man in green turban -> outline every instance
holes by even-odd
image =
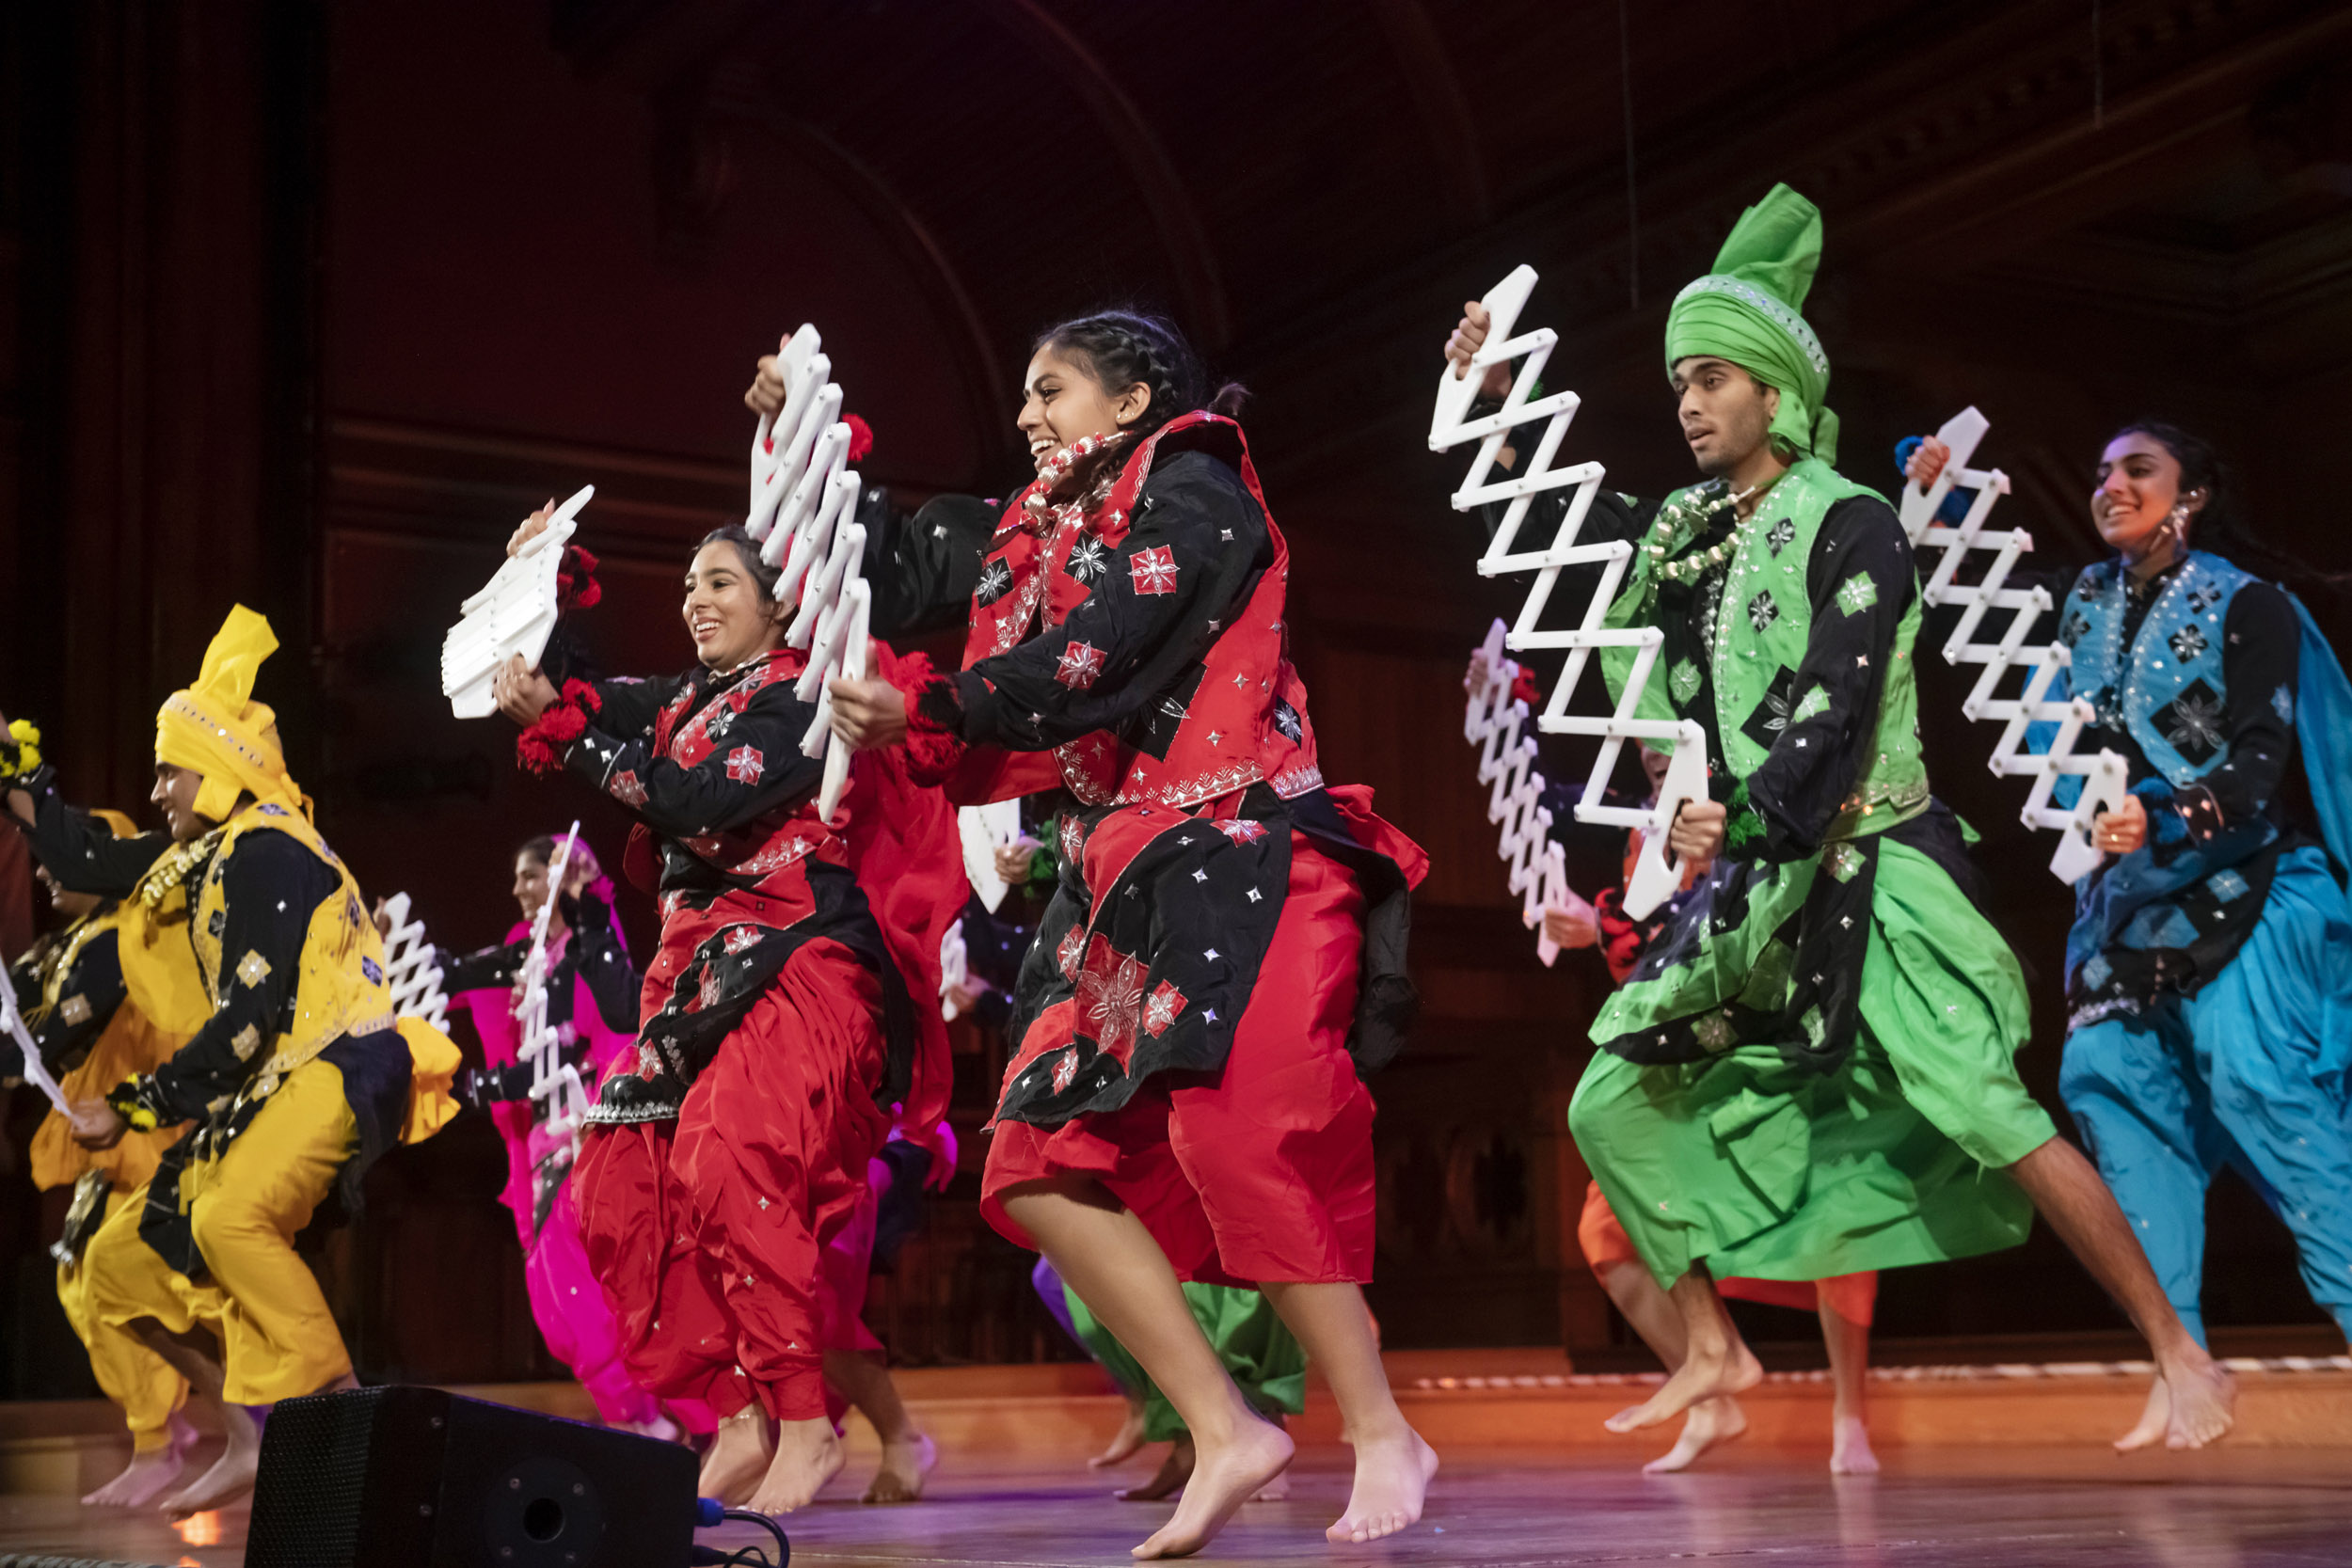
[[[2233,1386],[2175,1315],[2110,1192],[2020,1083],[2011,1058],[2029,1032],[2023,973],[1979,911],[1965,828],[1930,791],[1918,740],[1912,660],[1921,604],[1907,539],[1886,501],[1833,470],[1838,421],[1825,405],[1829,359],[1801,312],[1820,257],[1820,216],[1811,203],[1782,184],[1741,216],[1709,273],[1681,290],[1668,315],[1665,359],[1684,435],[1705,480],[1657,503],[1599,492],[1577,542],[1619,538],[1637,546],[1607,626],[1659,628],[1664,640],[1636,711],[1645,719],[1696,721],[1706,734],[1710,799],[1685,804],[1668,833],[1676,854],[1706,867],[1591,1027],[1598,1047],[1569,1109],[1571,1128],[1605,1196],[1687,1330],[1687,1354],[1658,1395],[1608,1423],[1629,1432],[1751,1386],[1762,1375],[1715,1293],[1715,1275],[1801,1281],[1970,1256],[2020,1244],[2037,1207],[2147,1337],[2170,1400],[2169,1447],[2201,1447],[2231,1425]],[[1488,318],[1473,303],[1447,346],[1460,374],[1485,340]],[[1610,648],[1601,662],[1620,692],[1635,650]],[[1540,497],[1556,525],[1573,490]],[[1507,390],[1507,367],[1485,389]]]

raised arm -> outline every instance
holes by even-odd
[[[172,843],[167,833],[156,832],[118,839],[103,820],[66,802],[57,786],[54,768],[44,764],[12,784],[8,819],[26,835],[32,854],[66,890],[114,898],[126,896]],[[27,823],[16,806],[28,801],[33,817]]]

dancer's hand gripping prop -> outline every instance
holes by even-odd
[[[958,809],[959,826],[964,869],[970,885],[991,913],[997,910],[1010,888],[996,869],[996,852],[1021,836],[1021,825],[1017,799]]]
[[[2029,828],[2057,830],[2060,837],[2049,869],[2063,881],[2074,883],[2104,860],[2090,833],[2097,814],[2118,808],[2127,794],[2127,766],[2120,755],[2106,748],[2090,757],[2073,753],[2083,726],[2096,718],[2090,704],[2077,696],[2062,701],[2046,696],[2058,672],[2070,665],[2070,652],[2061,642],[2027,648],[2025,640],[2038,619],[2054,607],[2046,589],[2004,586],[2019,557],[2033,547],[2024,529],[1990,533],[1984,528],[1992,508],[2010,485],[2003,471],[1967,467],[1989,428],[1989,421],[1972,405],[1947,422],[1936,435],[1950,454],[1930,486],[1907,483],[1900,497],[1899,518],[1924,567],[1926,550],[1941,547],[1942,555],[1923,578],[1924,606],[1959,605],[1963,612],[1942,651],[1947,663],[1979,665],[1980,673],[1962,710],[1970,719],[2000,721],[2004,727],[1988,766],[1995,775],[2028,775],[2034,780],[2020,819]],[[1955,489],[1975,492],[1965,515],[1956,526],[1935,521],[1947,497]],[[2014,612],[1998,642],[1973,641],[1988,612],[1997,610]],[[2081,791],[2072,809],[2049,804],[2057,781],[2069,774],[2082,778]],[[1963,560],[1972,551],[1992,552],[1992,560],[1974,585],[1955,581]],[[2050,747],[2039,755],[2026,751],[2029,727],[2039,722],[2057,726]],[[2021,695],[2006,699],[1994,695],[2013,665],[2026,667]]]
[[[552,1135],[567,1137],[575,1153],[591,1100],[576,1067],[564,1061],[559,1031],[548,1023],[549,973],[548,928],[561,896],[579,826],[576,820],[556,847],[548,865],[548,895],[533,919],[530,944],[518,980],[519,1058],[533,1068],[529,1096],[534,1106],[534,1119]]]
[[[1626,892],[1623,908],[1631,918],[1643,919],[1680,888],[1684,867],[1670,856],[1667,832],[1683,804],[1708,796],[1704,732],[1695,721],[1636,719],[1636,705],[1656,662],[1663,635],[1656,626],[1606,630],[1600,625],[1629,569],[1635,546],[1626,542],[1575,543],[1606,470],[1597,462],[1551,467],[1581,399],[1571,390],[1530,399],[1558,337],[1549,327],[1511,336],[1538,274],[1522,264],[1485,296],[1492,321],[1489,337],[1461,376],[1451,364],[1442,372],[1428,445],[1438,452],[1476,439],[1477,454],[1451,502],[1457,512],[1498,500],[1510,502],[1477,570],[1487,578],[1534,570],[1536,581],[1496,653],[1566,649],[1566,662],[1536,723],[1541,732],[1595,736],[1600,743],[1575,816],[1586,823],[1643,829],[1645,846]],[[1469,725],[1482,745],[1480,779],[1495,784],[1488,817],[1504,825],[1502,857],[1512,863],[1513,889],[1523,894],[1523,920],[1538,928],[1558,848],[1543,840],[1549,816],[1533,804],[1542,782],[1533,769],[1534,740],[1519,734],[1526,705],[1508,699],[1510,680],[1499,657],[1489,658],[1488,692],[1472,694]],[[1604,806],[1601,798],[1628,739],[1671,742],[1675,753],[1653,808]],[[1595,648],[1633,647],[1635,658],[1615,709],[1606,718],[1570,714],[1566,707]],[[1601,562],[1602,577],[1578,627],[1541,630],[1542,617],[1563,567]],[[1567,486],[1576,487],[1556,534],[1548,546],[1515,552],[1512,548],[1534,495]],[[1500,450],[1517,427],[1540,420],[1548,422],[1518,475],[1489,483]],[[1485,370],[1522,358],[1502,409],[1482,419],[1469,419]],[[1549,962],[1548,938],[1538,951]]]
[[[552,514],[546,528],[503,562],[485,588],[463,602],[460,621],[446,633],[441,661],[443,690],[458,719],[485,718],[497,708],[491,690],[497,672],[518,654],[528,668],[537,668],[560,614],[560,576],[566,543],[576,530],[578,515],[595,494],[594,484],[583,486]]]
[[[40,1090],[57,1112],[71,1122],[72,1112],[63,1091],[41,1059],[38,1047],[22,1015],[12,979],[4,964],[0,964],[0,1028],[13,1038],[22,1054],[24,1078]]]
[[[445,1033],[449,999],[442,986],[445,972],[435,959],[436,950],[426,940],[423,922],[410,918],[411,901],[404,891],[386,899],[382,911],[389,928],[384,938],[386,975],[395,1016],[420,1017]]]
[[[803,741],[803,755],[825,760],[819,814],[830,820],[848,781],[850,751],[831,736],[830,678],[862,679],[866,675],[871,594],[860,573],[866,531],[855,519],[863,483],[847,463],[852,432],[840,416],[843,399],[814,325],[804,324],[783,344],[776,368],[788,391],[780,413],[760,418],[750,451],[750,507],[744,525],[768,564],[782,566],[774,594],[779,602],[799,601],[786,641],[809,653],[795,695],[818,710]]]

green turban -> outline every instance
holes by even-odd
[[[1709,356],[1738,365],[1780,392],[1780,402],[1770,430],[1776,443],[1831,463],[1836,458],[1838,420],[1822,403],[1831,371],[1826,355],[1801,311],[1820,261],[1822,225],[1818,208],[1783,182],[1744,213],[1723,245],[1709,273],[1684,287],[1671,307],[1666,332],[1666,360],[1670,375],[1677,360]]]

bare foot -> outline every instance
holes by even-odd
[[[1875,1475],[1880,1471],[1880,1465],[1870,1445],[1866,1420],[1853,1417],[1840,1417],[1833,1420],[1833,1451],[1829,1468],[1834,1475]]]
[[[1741,1393],[1756,1386],[1762,1378],[1761,1367],[1743,1342],[1735,1341],[1728,1349],[1703,1353],[1693,1345],[1678,1370],[1645,1403],[1614,1414],[1604,1423],[1609,1431],[1623,1433],[1660,1424],[1706,1400]]]
[[[1126,1417],[1104,1452],[1088,1460],[1089,1467],[1100,1468],[1122,1464],[1141,1449],[1145,1442],[1145,1418],[1143,1407],[1139,1401],[1128,1399]]]
[[[2234,1425],[2235,1381],[2229,1371],[2200,1350],[2195,1361],[2166,1365],[2160,1370],[2170,1406],[2165,1445],[2171,1449],[2199,1449],[2217,1440]]]
[[[1172,1519],[1131,1552],[1138,1560],[1187,1556],[1200,1550],[1222,1527],[1244,1500],[1258,1492],[1289,1465],[1295,1448],[1286,1433],[1255,1417],[1242,1421],[1228,1443],[1200,1446],[1196,1465]]]
[[[218,1508],[252,1492],[258,1471],[259,1430],[249,1414],[240,1405],[224,1405],[221,1412],[229,1444],[219,1460],[192,1484],[164,1500],[160,1508],[169,1519],[178,1520]]]
[[[830,1422],[820,1417],[813,1419],[778,1422],[773,1460],[748,1507],[773,1516],[791,1513],[812,1502],[817,1495],[842,1468],[847,1455]]]
[[[1680,1473],[1711,1449],[1729,1444],[1744,1434],[1748,1423],[1736,1399],[1726,1397],[1701,1402],[1691,1408],[1676,1445],[1665,1454],[1643,1466],[1644,1475]]]
[[[1363,1543],[1400,1531],[1420,1519],[1428,1482],[1439,1467],[1437,1454],[1407,1426],[1394,1436],[1356,1442],[1356,1473],[1350,1498],[1344,1514],[1326,1530],[1327,1539],[1334,1543]]]
[[[926,1434],[916,1430],[906,1436],[883,1442],[882,1463],[861,1500],[868,1504],[896,1504],[919,1500],[929,1475],[937,1465],[936,1444]]]
[[[756,1402],[737,1415],[719,1421],[710,1445],[703,1456],[698,1480],[698,1493],[733,1508],[746,1505],[767,1473],[775,1454],[774,1430]]]
[[[1249,1496],[1248,1501],[1259,1502],[1278,1502],[1287,1499],[1291,1489],[1291,1482],[1288,1472],[1284,1470]]]
[[[153,1499],[178,1478],[184,1467],[186,1455],[199,1440],[197,1433],[176,1411],[169,1418],[165,1447],[135,1453],[125,1470],[81,1499],[85,1505],[106,1507],[141,1507]]]
[[[2137,1424],[2112,1446],[2119,1452],[2131,1452],[2150,1446],[2164,1438],[2169,1424],[2170,1406],[2166,1382],[2159,1374],[2152,1382],[2144,1409]]]
[[[1155,1501],[1172,1496],[1184,1487],[1195,1468],[1196,1459],[1195,1446],[1189,1433],[1180,1433],[1155,1473],[1141,1484],[1115,1491],[1113,1496],[1120,1500]]]

